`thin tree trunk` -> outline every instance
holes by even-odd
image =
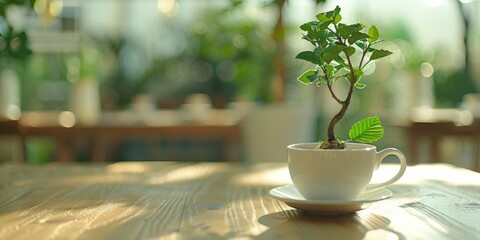
[[[353,84],[350,84],[349,92],[346,99],[345,100],[342,104],[342,108],[341,109],[331,120],[328,126],[327,133],[327,137],[329,142],[336,140],[336,136],[334,132],[334,129],[336,125],[344,116],[349,106],[353,91]]]

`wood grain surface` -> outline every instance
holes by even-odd
[[[267,196],[271,188],[291,183],[286,164],[270,163],[251,165],[230,163],[122,162],[124,163],[76,165],[56,164],[45,166],[17,165],[0,165],[0,239],[463,239],[480,239],[480,174],[467,170],[443,164],[414,166],[408,168],[406,173],[400,181],[388,187],[394,194],[392,198],[372,204],[369,208],[347,215],[326,216],[312,215],[292,208]],[[376,181],[396,170],[397,165],[390,165],[381,168],[375,176]]]

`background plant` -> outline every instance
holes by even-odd
[[[28,46],[28,37],[25,31],[20,29],[15,29],[7,20],[7,9],[11,6],[20,6],[29,7],[34,5],[35,0],[26,1],[22,0],[0,0],[0,55],[2,59],[0,63],[0,67],[6,67],[3,65],[7,65],[10,63],[5,63],[7,59],[14,62],[23,62],[26,58],[30,56],[32,52]]]
[[[320,87],[325,85],[328,89],[331,96],[341,107],[340,111],[331,119],[327,129],[327,140],[322,142],[319,146],[321,148],[338,149],[345,148],[345,142],[337,139],[334,130],[336,125],[344,116],[349,107],[353,92],[355,88],[362,89],[366,87],[366,84],[360,81],[365,67],[374,60],[378,60],[391,54],[388,50],[374,48],[375,45],[381,42],[378,29],[374,26],[369,27],[367,32],[365,32],[366,27],[363,23],[347,24],[341,23],[342,17],[340,13],[341,9],[337,6],[334,10],[326,12],[320,13],[316,16],[317,20],[305,23],[299,27],[307,33],[302,35],[304,39],[311,43],[314,47],[313,51],[305,51],[298,54],[296,58],[310,62],[316,65],[315,69],[307,70],[298,77],[299,81],[307,85],[313,85]],[[378,117],[369,117],[355,124],[349,132],[349,136],[351,140],[362,142],[374,142],[382,137],[384,131],[382,126]],[[346,80],[349,85],[347,95],[344,99],[341,99],[332,86],[339,80]]]

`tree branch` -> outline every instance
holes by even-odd
[[[336,125],[344,116],[349,106],[351,99],[355,82],[355,76],[352,62],[347,54],[345,54],[347,59],[350,71],[350,84],[348,93],[346,99],[341,103],[342,107],[340,111],[333,117],[328,126],[327,131],[327,138],[329,142],[336,140],[336,137],[334,133],[334,129]],[[328,81],[327,84],[328,86]]]
[[[326,70],[325,67],[323,67],[321,68],[325,77],[326,83],[330,93],[333,99],[337,101],[339,104],[343,104],[343,100],[342,102],[336,95],[333,90],[330,79],[329,78]]]
[[[368,52],[369,47],[370,49],[371,44],[369,44],[363,51],[363,53],[358,67],[360,68],[358,69],[362,69],[362,65],[367,52]]]
[[[340,111],[333,117],[328,126],[327,131],[327,138],[329,142],[336,140],[336,135],[335,137],[334,130],[335,126],[344,116],[349,106],[353,91],[353,84],[350,84],[349,91],[345,101],[342,102],[342,107]]]
[[[345,102],[341,100],[336,96],[336,94],[334,92],[331,84],[330,81],[327,81],[327,85],[333,99],[334,98],[339,104],[343,104]]]
[[[352,62],[351,61],[349,55],[345,53],[346,58],[349,66],[350,72],[350,84],[353,85],[355,84],[355,75]]]

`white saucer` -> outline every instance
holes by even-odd
[[[361,194],[357,199],[349,201],[318,200],[306,200],[293,185],[282,186],[274,188],[269,191],[269,195],[273,198],[284,202],[291,207],[318,214],[340,214],[351,213],[368,207],[370,203],[386,199],[394,195],[391,191],[385,188],[381,188]]]

